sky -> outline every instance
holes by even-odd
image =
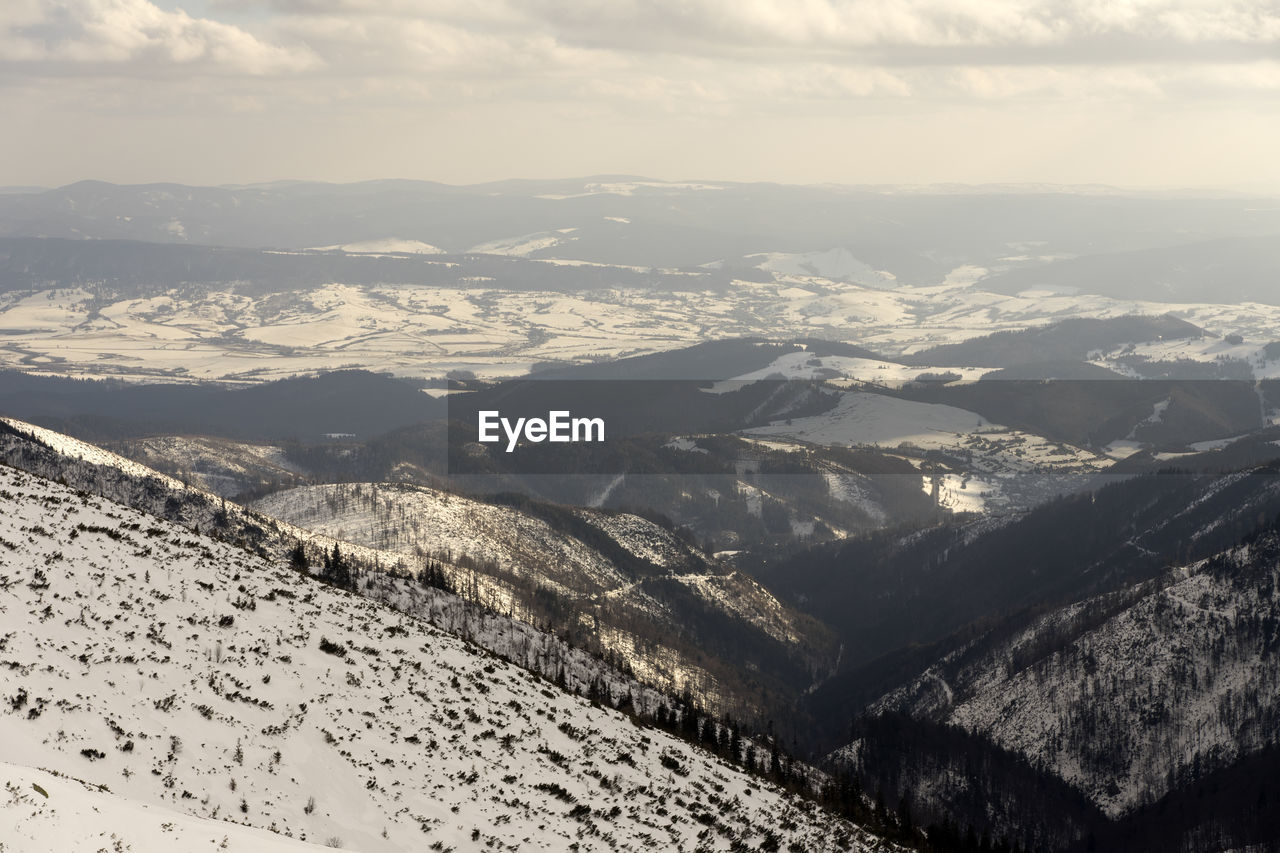
[[[469,183],[503,179],[628,174],[655,178],[862,184],[1033,182],[1278,192],[1280,176],[1280,0],[521,0],[0,0],[0,186],[56,186],[87,178],[119,182],[247,183],[286,179],[345,181],[395,177]]]

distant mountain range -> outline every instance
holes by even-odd
[[[895,192],[883,189],[706,182],[671,183],[626,176],[602,176],[577,180],[508,182],[460,187],[425,182],[381,181],[344,185],[287,182],[253,187],[225,188],[160,184],[123,186],[89,180],[53,190],[0,194],[0,236],[138,241],[295,250],[392,239],[419,241],[454,255],[478,250],[486,244],[522,245],[530,257],[552,257],[611,264],[677,268],[720,262],[728,268],[750,268],[760,261],[742,260],[752,254],[826,252],[839,247],[874,270],[886,270],[903,283],[931,285],[962,264],[993,268],[1052,258],[1146,251],[1148,260],[1168,248],[1233,237],[1264,237],[1280,232],[1273,201],[1232,196],[1211,198],[1065,192],[1056,187]],[[1178,296],[1213,302],[1214,282],[1185,272]],[[1086,279],[1063,282],[1088,290]]]

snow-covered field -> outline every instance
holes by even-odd
[[[1257,379],[1280,379],[1280,358],[1268,358],[1265,349],[1267,344],[1280,338],[1280,326],[1275,325],[1274,307],[1252,304],[1239,306],[1222,306],[1222,314],[1231,314],[1234,307],[1234,316],[1228,317],[1223,316],[1215,328],[1229,327],[1242,337],[1239,343],[1225,341],[1222,336],[1140,342],[1125,348],[1124,353],[1099,353],[1093,362],[1121,373],[1128,372],[1126,366],[1118,360],[1120,355],[1141,357],[1154,361],[1176,361],[1185,360],[1204,363],[1229,360],[1246,362]],[[1193,322],[1202,309],[1190,307],[1185,317]]]
[[[977,336],[1069,318],[1172,313],[1209,330],[1215,339],[1151,344],[1136,353],[1211,361],[1223,354],[1252,360],[1260,373],[1280,375],[1280,362],[1266,362],[1261,350],[1280,326],[1280,306],[1169,304],[1034,292],[1006,295],[985,292],[967,267],[937,286],[884,288],[805,273],[804,266],[833,275],[853,274],[851,262],[837,251],[799,260],[775,258],[772,282],[735,281],[729,287],[672,291],[620,286],[570,292],[502,290],[473,280],[446,287],[389,284],[369,287],[333,283],[308,290],[264,294],[236,289],[172,291],[152,297],[115,299],[80,288],[0,293],[0,366],[67,375],[115,375],[137,379],[261,381],[303,373],[357,367],[409,376],[440,376],[452,369],[469,369],[482,376],[514,376],[541,362],[573,363],[661,351],[714,339],[749,336],[777,339],[812,337],[857,343],[890,357]],[[827,366],[866,381],[901,382],[922,372],[885,363],[844,361]],[[349,251],[426,251],[433,248],[379,240],[375,244],[342,247]],[[489,250],[532,251],[529,241],[568,240],[573,234],[555,232]],[[1220,340],[1227,333],[1241,334],[1245,343],[1231,347]]]
[[[415,254],[428,255],[443,254],[445,250],[418,240],[395,238],[385,238],[383,239],[367,240],[339,245],[317,247],[311,251],[337,251],[349,254],[370,254],[374,255],[395,254]]]
[[[837,384],[849,380],[893,387],[908,383],[929,372],[954,374],[959,380],[975,380],[992,370],[984,367],[938,368],[910,366],[882,360],[842,356],[820,355],[806,351],[796,351],[780,356],[766,367],[734,377],[735,382],[769,379],[807,380],[822,379]]]
[[[746,431],[751,437],[795,440],[819,445],[866,446],[899,451],[921,471],[921,489],[932,494],[936,488],[939,505],[956,512],[978,512],[1012,506],[1028,506],[1044,498],[1067,491],[1110,466],[1112,459],[1031,433],[991,423],[973,412],[951,406],[911,401],[868,392],[852,391],[843,393],[837,406],[822,414],[778,422]],[[930,451],[944,452],[951,461],[926,464],[924,460]],[[829,482],[834,498],[841,485]]]
[[[561,692],[529,673],[391,608],[329,587],[224,543],[17,470],[0,468],[0,610],[5,616],[0,644],[0,734],[7,787],[0,799],[6,825],[19,827],[3,839],[22,850],[76,849],[81,836],[107,849],[193,848],[227,837],[226,849],[278,849],[250,828],[301,841],[367,851],[506,849],[537,850],[720,850],[775,842],[805,850],[872,849],[874,839],[657,730],[638,728],[621,714]],[[35,773],[35,766],[109,788],[111,795]]]
[[[964,437],[987,430],[1001,429],[972,412],[946,405],[922,403],[865,392],[850,392],[842,395],[836,407],[822,414],[793,420],[791,424],[775,424],[750,430],[749,434],[761,436],[784,436],[822,445],[867,445],[890,447],[908,444],[924,449],[957,448]]]

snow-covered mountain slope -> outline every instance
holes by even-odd
[[[560,529],[533,514],[433,490],[390,485],[333,487],[326,512],[368,509],[365,543],[354,529],[333,535],[248,509],[156,474],[136,463],[44,429],[37,443],[31,425],[10,421],[0,425],[0,460],[33,473],[246,546],[267,559],[282,559],[301,543],[315,572],[336,546],[354,567],[353,589],[452,631],[462,631],[492,651],[553,679],[559,676],[570,659],[578,663],[567,672],[569,686],[585,694],[594,680],[612,681],[619,690],[640,690],[632,678],[672,694],[689,693],[705,708],[750,720],[765,712],[754,696],[781,702],[830,670],[837,650],[820,624],[781,604],[763,587],[704,557],[655,524],[631,515],[545,506]],[[436,535],[471,517],[470,539],[445,537],[443,552],[428,551],[415,537],[431,534],[414,517],[438,499]],[[583,561],[565,572],[512,531],[538,535],[547,551]],[[706,575],[705,584],[668,579],[670,571]],[[454,594],[412,581],[426,573]],[[591,655],[606,657],[631,675],[617,673]],[[556,635],[538,633],[531,625],[550,628]],[[473,557],[477,545],[486,559]],[[314,496],[324,490],[299,490]],[[79,455],[63,455],[62,446]]]
[[[278,557],[301,541],[317,552],[332,549],[338,540],[297,528],[250,511],[215,494],[166,475],[130,459],[63,434],[10,418],[0,418],[0,462],[45,478],[54,479],[75,488],[175,522],[198,532],[202,530],[239,542],[268,558]],[[354,556],[374,565],[381,558],[389,565],[396,560],[371,549],[349,546]]]
[[[175,489],[186,489],[185,484],[174,478],[166,476],[151,468],[120,455],[64,434],[12,418],[0,417],[1,423],[28,436],[61,456],[86,462],[91,465],[112,468],[127,476],[141,479],[154,478],[165,487]]]
[[[150,515],[163,517],[197,533],[203,530],[220,539],[240,543],[267,559],[285,558],[300,543],[313,562],[311,573],[319,571],[324,558],[337,546],[355,571],[355,591],[473,642],[544,677],[562,682],[571,691],[587,696],[593,684],[606,686],[615,695],[632,694],[636,706],[652,712],[664,697],[600,659],[598,647],[584,648],[563,637],[541,631],[511,614],[519,611],[515,590],[501,579],[452,564],[366,547],[282,522],[189,486],[171,486],[172,481],[113,454],[47,430],[39,433],[48,441],[34,442],[32,425],[10,420],[0,432],[0,462],[67,485],[79,492],[104,497]],[[628,652],[623,657],[651,684],[659,684],[679,692],[688,687],[699,700],[714,705],[719,701],[710,676],[674,655],[660,655],[630,635],[619,632],[610,636]],[[439,574],[434,583],[421,581],[428,566]],[[66,448],[80,455],[65,455],[54,448]]]
[[[295,488],[272,494],[253,503],[254,508],[273,517],[344,540],[392,552],[425,554],[451,563],[464,554],[470,562],[494,564],[502,574],[531,575],[555,589],[591,594],[615,588],[631,581],[608,556],[580,539],[554,529],[547,521],[516,508],[486,503],[436,489],[404,484],[330,484]],[[689,570],[703,567],[707,562],[657,525],[634,516],[625,517],[621,524],[603,513],[583,511],[578,514],[599,530],[603,524],[630,553],[645,554],[637,559],[652,563],[652,570]]]
[[[139,803],[261,828],[292,838],[368,851],[433,849],[680,850],[789,845],[806,850],[874,848],[877,840],[657,730],[639,728],[621,714],[557,691],[535,676],[387,606],[327,586],[225,543],[14,469],[0,468],[0,612],[5,613],[0,648],[0,739],[7,764],[61,771]]]
[[[1098,353],[1095,362],[1120,372],[1137,373],[1145,362],[1213,365],[1217,363],[1235,363],[1246,365],[1254,377],[1260,379],[1280,379],[1280,359],[1272,338],[1276,336],[1273,327],[1249,329],[1250,334],[1233,337],[1229,335],[1152,341],[1134,343],[1114,351]],[[1242,306],[1242,313],[1247,313],[1249,308]]]
[[[909,524],[936,516],[936,508],[928,493],[921,489],[922,478],[916,467],[896,451],[817,446],[796,441],[710,433],[645,437],[643,446],[650,455],[644,462],[667,472],[552,478],[533,475],[503,482],[500,488],[521,489],[550,502],[626,511],[640,506],[655,517],[664,517],[692,532],[699,542],[722,551],[774,546],[783,542],[822,541],[880,528],[889,522]],[[463,488],[470,484],[467,478],[459,478]],[[495,488],[481,480],[480,487]]]
[[[963,728],[1017,753],[1080,790],[1113,818],[1277,742],[1280,737],[1280,593],[1280,529],[1273,526],[1247,543],[1153,581],[1055,611],[1013,636],[995,643],[981,641],[945,657],[912,683],[883,697],[872,712],[897,711]]]
[[[621,662],[647,684],[678,694],[690,689],[706,706],[723,709],[744,679],[768,685],[768,690],[799,691],[833,664],[834,649],[822,628],[775,598],[767,589],[690,548],[670,531],[639,516],[611,511],[534,505],[512,506],[484,502],[426,487],[369,483],[317,485],[276,492],[252,504],[255,510],[295,526],[391,555],[438,560],[467,570],[446,569],[456,586],[478,585],[500,611],[537,624],[551,624]]]
[[[209,437],[168,435],[109,442],[109,448],[156,471],[163,471],[185,482],[222,497],[231,497],[276,485],[298,485],[306,482],[304,472],[285,458],[284,452],[280,446],[254,444]]]
[[[171,808],[135,801],[111,793],[103,787],[57,773],[0,762],[0,780],[5,790],[0,796],[0,821],[6,825],[1,849],[14,853],[47,853],[51,851],[119,850],[134,853],[167,853],[174,850],[216,849],[244,853],[313,853],[330,847],[298,841],[265,830],[196,816]]]

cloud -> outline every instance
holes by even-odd
[[[916,0],[472,0],[214,0],[224,8],[258,8],[289,16],[327,15],[392,17],[407,20],[429,20],[483,26],[538,28],[564,43],[641,52],[734,52],[765,49],[1018,48],[1075,46],[1086,61],[1107,55],[1122,61],[1126,45],[1163,45],[1170,52],[1196,45],[1273,46],[1280,42],[1280,7],[1272,0]]]
[[[36,73],[43,69],[57,74],[94,73],[159,74],[180,70],[205,73],[259,75],[307,70],[318,65],[318,57],[305,46],[289,47],[269,43],[240,28],[214,20],[192,17],[182,10],[166,11],[147,0],[6,0],[0,7],[0,62]]]
[[[1061,2],[1056,0],[754,0],[529,0],[519,6],[565,43],[639,53],[716,56],[749,62],[802,62],[821,57],[826,61],[888,66],[1086,65],[1240,61],[1273,57],[1280,44],[1280,7],[1272,0],[1154,0]]]
[[[375,77],[421,76],[416,89],[440,97],[468,79],[489,98],[559,85],[564,96],[614,98],[620,103],[651,101],[687,102],[693,110],[752,99],[1007,98],[1112,98],[1215,97],[1236,87],[1256,94],[1274,79],[1267,67],[1280,48],[1280,5],[1274,0],[873,0],[347,0],[212,0],[215,9],[257,12],[290,42],[304,44],[324,60],[326,77],[362,78],[376,90]]]
[[[35,73],[110,72],[150,75],[163,85],[172,69],[201,74],[290,75],[291,83],[275,85],[274,96],[313,103],[348,100],[463,103],[472,100],[598,101],[624,111],[646,104],[664,112],[787,109],[816,102],[871,100],[1131,99],[1212,98],[1236,92],[1253,94],[1280,88],[1273,65],[1280,39],[1280,4],[1275,0],[874,0],[206,0],[211,15],[241,21],[240,26],[162,8],[149,0],[5,0],[0,6],[0,59]],[[259,104],[273,95],[266,90],[253,94]]]
[[[347,179],[392,174],[452,180],[601,171],[792,180],[1041,180],[1242,184],[1253,175],[1272,175],[1280,122],[1272,106],[1280,86],[1280,0],[0,0],[0,111],[25,133],[0,136],[0,158],[16,184],[86,177],[244,181],[294,175]]]
[[[522,74],[554,73],[569,70],[601,70],[614,64],[608,55],[565,44],[550,35],[536,31],[496,32],[430,19],[374,15],[350,17],[330,14],[308,16],[280,23],[279,28],[326,58],[329,67],[354,75],[391,73],[432,74],[450,78],[469,75],[481,78],[504,76],[513,79]]]

